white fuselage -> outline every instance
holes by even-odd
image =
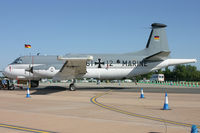
[[[138,65],[137,64],[132,66],[124,66],[120,64],[113,64],[112,66],[102,65],[102,68],[98,68],[97,66],[87,66],[87,73],[81,78],[87,78],[106,79],[119,79],[132,78],[135,76],[147,73],[153,71],[172,65],[189,63],[196,62],[196,60],[194,59],[165,59],[167,60],[157,62],[149,63],[146,64],[146,66]],[[60,70],[55,68],[54,65],[50,66],[49,69],[45,70],[33,70],[33,73],[26,71],[30,68],[30,64],[9,64],[5,69],[3,73],[5,76],[11,79],[31,80],[39,80],[43,78],[53,78]],[[31,67],[39,66],[45,64],[32,64]]]

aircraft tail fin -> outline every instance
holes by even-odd
[[[170,52],[168,47],[168,43],[166,34],[165,27],[168,27],[164,24],[156,23],[151,24],[152,28],[147,44],[145,50],[148,56],[154,55],[161,52],[168,52],[166,53]],[[167,56],[170,54],[165,55]]]

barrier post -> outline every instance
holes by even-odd
[[[141,88],[141,93],[140,97],[141,99],[144,98],[143,88]]]
[[[198,129],[196,125],[192,125],[191,129],[191,133],[198,133]]]
[[[31,86],[30,81],[27,81],[27,93],[26,98],[31,98],[29,89]]]
[[[168,101],[167,91],[165,94],[165,99],[164,103],[163,110],[169,110]]]

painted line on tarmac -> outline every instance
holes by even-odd
[[[113,107],[106,105],[97,101],[97,99],[103,96],[104,95],[106,95],[110,93],[111,92],[113,91],[111,90],[109,91],[108,91],[104,93],[99,94],[91,98],[90,101],[94,104],[103,108],[113,111],[123,114],[125,114],[130,116],[139,117],[137,118],[142,118],[155,121],[166,123],[176,125],[188,127],[191,127],[193,124],[184,123],[180,122],[173,121],[160,118],[153,117],[151,116],[143,115],[135,113],[130,112],[123,110]],[[200,128],[200,125],[197,125],[197,128]]]
[[[0,127],[11,129],[13,129],[27,132],[38,133],[57,133],[55,132],[47,131],[36,129],[29,128],[18,126],[11,125],[5,124],[0,123]]]

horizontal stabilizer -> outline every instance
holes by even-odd
[[[163,61],[158,65],[154,68],[153,67],[152,71],[164,68],[165,67],[177,65],[184,64],[192,63],[196,63],[198,61],[195,59],[167,59]]]
[[[169,66],[183,64],[191,63],[195,63],[198,61],[195,59],[169,59],[167,60],[166,61],[166,62]]]

